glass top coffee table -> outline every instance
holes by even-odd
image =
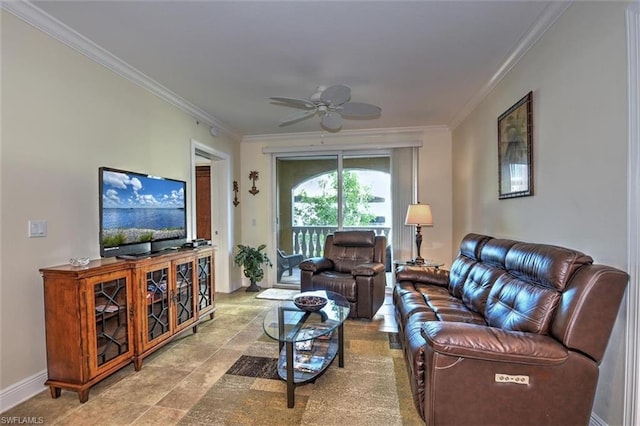
[[[304,292],[300,295],[317,295],[327,298],[328,302],[322,310],[315,312],[310,312],[299,309],[292,301],[281,302],[278,306],[268,312],[263,323],[265,333],[270,337],[279,342],[280,355],[278,362],[278,375],[287,382],[287,402],[288,408],[293,408],[295,404],[295,386],[313,381],[329,366],[338,353],[339,367],[344,367],[344,347],[343,324],[349,314],[350,306],[348,302],[342,295],[327,291]]]

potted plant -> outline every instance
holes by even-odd
[[[256,248],[243,245],[238,245],[238,252],[235,257],[234,260],[235,265],[243,268],[244,275],[249,279],[251,284],[246,291],[251,292],[257,292],[262,289],[256,284],[264,278],[264,265],[273,266],[267,254],[262,251],[267,247],[264,243]]]

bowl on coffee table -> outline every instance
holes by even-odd
[[[298,296],[293,299],[293,303],[301,310],[309,312],[315,312],[319,311],[327,305],[328,299],[324,297],[313,295],[305,295],[303,294]]]

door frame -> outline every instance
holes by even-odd
[[[628,116],[629,120],[628,149],[628,192],[627,196],[628,212],[628,269],[630,280],[627,290],[626,355],[623,424],[640,424],[640,364],[638,360],[640,356],[640,340],[638,336],[640,329],[640,292],[638,288],[640,277],[640,221],[638,216],[640,212],[640,189],[638,185],[640,178],[640,0],[627,7],[626,15],[628,82]]]
[[[231,234],[231,197],[230,193],[231,177],[230,155],[195,140],[191,139],[190,151],[191,167],[191,235],[197,235],[196,200],[196,156],[209,158],[211,162],[211,214],[212,222],[211,227],[212,241],[215,251],[215,260],[214,267],[216,288],[216,292],[228,293],[233,290],[230,286],[230,264],[232,257]],[[218,199],[222,202],[213,202]]]
[[[294,149],[282,153],[272,152],[271,163],[272,176],[271,185],[272,189],[271,206],[271,210],[273,213],[271,235],[272,233],[272,252],[275,253],[279,248],[280,211],[278,211],[279,197],[278,184],[277,161],[280,158],[307,158],[311,156],[336,156],[336,169],[338,181],[337,187],[337,194],[338,200],[342,200],[343,194],[343,182],[344,158],[355,157],[359,156],[366,157],[387,157],[389,160],[389,173],[392,177],[393,149],[378,149],[377,151],[372,149],[349,149],[336,147],[336,149],[327,149],[298,151]],[[274,287],[291,288],[299,288],[299,283],[293,284],[278,282],[277,275],[277,267],[268,272],[270,279]],[[343,203],[339,202],[337,206],[338,212],[338,229],[343,229]],[[393,230],[393,221],[390,226]],[[391,244],[390,240],[387,244]]]

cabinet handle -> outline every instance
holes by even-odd
[[[130,320],[133,320],[134,318],[134,310],[133,306],[130,306],[129,309],[129,316]]]

